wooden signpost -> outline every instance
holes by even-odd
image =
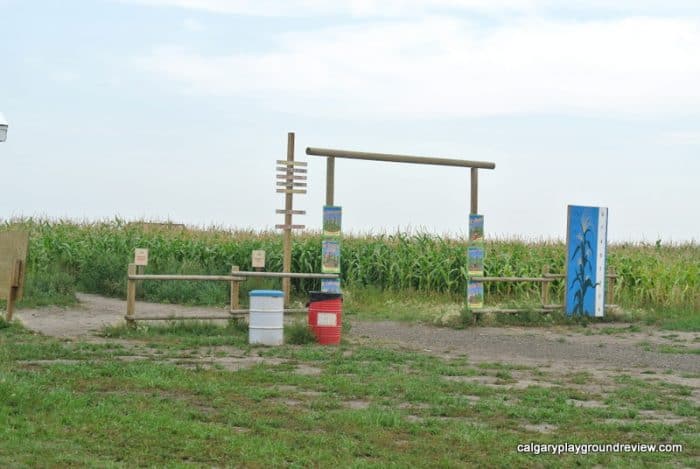
[[[14,231],[0,233],[0,299],[7,300],[6,320],[11,322],[14,312],[16,301],[21,300],[23,296],[24,279],[29,236],[27,232],[19,232]]]
[[[304,215],[306,211],[293,209],[293,194],[306,194],[307,162],[294,161],[295,134],[291,131],[288,135],[287,160],[277,160],[276,193],[285,193],[285,208],[276,210],[276,214],[284,214],[284,223],[274,225],[278,229],[283,229],[283,273],[291,273],[292,229],[305,229],[305,225],[293,224],[292,215]],[[282,282],[282,287],[284,294],[284,306],[288,307],[289,303],[290,283],[290,277],[283,277]]]

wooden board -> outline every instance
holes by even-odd
[[[28,242],[29,236],[28,232],[11,231],[9,232],[0,232],[0,299],[9,299],[11,277],[12,277],[16,260],[22,261],[22,265],[26,267],[26,261],[28,249]],[[16,299],[20,300],[23,294],[24,280],[24,271],[27,269],[23,267],[19,280]]]
[[[283,181],[279,181],[275,184],[278,186],[282,186],[290,188],[295,187],[306,187],[308,183],[302,182],[293,182]]]
[[[276,193],[296,194],[306,194],[306,190],[298,189],[277,189]]]
[[[253,268],[265,268],[265,254],[266,254],[265,250],[253,250],[251,257],[251,264]]]
[[[148,253],[149,253],[148,249],[144,248],[136,248],[135,251],[134,264],[138,266],[147,266],[148,264]]]
[[[298,161],[278,160],[275,162],[280,165],[293,166],[307,166],[307,162]]]
[[[290,167],[276,167],[277,171],[283,174],[303,174],[307,173],[307,169],[296,168]]]
[[[303,175],[297,175],[281,174],[276,175],[277,179],[296,180],[307,180],[307,176]]]
[[[296,224],[289,225],[281,224],[277,224],[276,223],[275,228],[280,229],[304,229],[305,227],[305,225],[294,225]]]
[[[276,209],[276,213],[279,214],[287,214],[305,215],[307,211],[303,210],[290,210],[280,209]]]

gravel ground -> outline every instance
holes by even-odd
[[[663,345],[691,349],[700,348],[700,333],[662,331],[644,327],[641,332],[627,332],[625,324],[589,326],[587,335],[579,328],[545,327],[479,327],[460,330],[423,325],[386,321],[375,322],[351,320],[352,328],[347,338],[353,341],[390,344],[446,356],[466,356],[474,362],[504,362],[523,365],[552,367],[564,370],[581,369],[647,370],[700,373],[700,355],[689,353],[659,353],[656,348]],[[54,307],[19,311],[16,316],[26,327],[47,335],[65,338],[90,338],[105,326],[123,323],[126,307],[124,301],[95,295],[79,294],[80,304],[68,309]],[[224,309],[170,305],[137,302],[137,315],[161,316],[198,315],[227,314]],[[602,333],[604,328],[612,327],[620,327],[620,332],[613,334]]]
[[[617,334],[603,334],[600,327],[591,326],[591,335],[561,327],[538,328],[510,327],[497,328],[491,327],[479,327],[460,330],[422,325],[399,323],[390,321],[374,322],[353,321],[351,335],[367,340],[398,344],[407,347],[450,356],[466,355],[473,361],[506,362],[515,364],[571,367],[576,368],[602,367],[616,369],[642,368],[663,371],[667,370],[700,373],[700,354],[661,353],[645,350],[641,344],[646,343],[650,349],[660,345],[671,345],[698,348],[699,333],[670,333],[649,328],[639,332],[621,332]],[[623,330],[627,325],[613,325]],[[676,335],[672,339],[664,338],[671,335]]]

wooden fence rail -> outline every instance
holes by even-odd
[[[541,309],[536,309],[532,311],[546,313],[563,308],[564,304],[550,304],[550,291],[551,283],[565,278],[565,274],[559,274],[549,273],[549,266],[544,266],[542,276],[540,277],[484,277],[470,277],[470,280],[484,282],[510,282],[514,283],[523,282],[530,282],[541,283]],[[606,308],[615,307],[614,300],[614,289],[616,281],[618,277],[615,272],[611,271],[606,274],[606,279],[610,280],[606,285]],[[520,309],[486,309],[482,310],[472,310],[474,314],[490,312],[501,313],[516,313],[524,311]]]
[[[232,266],[231,275],[192,275],[184,274],[180,275],[168,274],[139,274],[135,264],[129,264],[127,276],[127,307],[126,316],[127,324],[133,326],[137,320],[186,320],[190,319],[209,320],[224,320],[246,314],[250,311],[240,308],[240,282],[245,281],[247,277],[280,278],[325,279],[337,279],[339,274],[305,273],[265,272],[257,271],[240,271],[238,266]],[[225,281],[230,282],[231,287],[229,315],[190,316],[135,316],[137,281]],[[284,309],[284,313],[293,313],[304,312],[307,310],[291,309]]]

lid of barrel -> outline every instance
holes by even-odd
[[[336,293],[316,291],[310,291],[310,301],[312,302],[330,300],[342,298],[342,293]]]
[[[284,295],[285,294],[281,291],[277,290],[254,290],[249,292],[249,296],[252,297],[283,297]]]

